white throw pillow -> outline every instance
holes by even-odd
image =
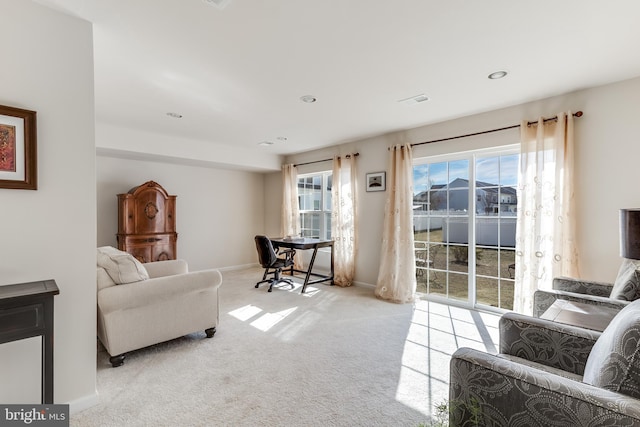
[[[149,279],[148,273],[142,264],[130,254],[109,246],[97,248],[97,266],[104,268],[113,281],[117,284],[123,284],[141,281]]]

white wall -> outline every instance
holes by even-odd
[[[38,191],[0,189],[0,285],[55,278],[61,294],[55,297],[54,397],[56,403],[74,403],[72,410],[91,403],[95,398],[96,344],[95,231],[95,164],[92,31],[89,23],[53,11],[30,1],[18,0],[0,0],[1,20],[0,39],[4,40],[0,70],[0,104],[29,109],[37,111]],[[39,339],[30,340],[0,345],[0,403],[40,403]]]
[[[100,155],[97,159],[97,200],[98,246],[116,246],[117,220],[117,194],[128,192],[132,188],[150,180],[160,183],[171,195],[176,195],[176,224],[178,235],[178,257],[188,260],[191,271],[209,268],[234,267],[258,263],[254,241],[255,234],[263,233],[264,217],[263,174],[259,173],[141,160],[117,158]],[[122,137],[126,139],[127,134],[123,132]]]
[[[613,281],[620,263],[618,225],[618,212],[619,208],[640,207],[640,191],[636,187],[640,149],[637,139],[640,132],[640,104],[637,100],[640,94],[640,78],[630,80],[449,121],[425,126],[398,133],[380,136],[286,158],[286,163],[297,163],[329,158],[334,154],[343,154],[352,150],[360,153],[358,160],[360,187],[358,210],[360,217],[358,240],[360,249],[356,259],[356,282],[376,284],[380,253],[381,231],[384,214],[383,209],[387,192],[365,193],[363,182],[366,173],[387,170],[388,146],[404,141],[415,143],[519,124],[523,120],[536,120],[539,116],[550,117],[561,111],[584,111],[584,116],[576,120],[576,166],[575,175],[579,256],[582,277],[596,280]],[[413,148],[414,158],[445,154],[516,143],[520,140],[518,129],[473,137],[417,146]],[[277,200],[281,183],[273,173],[264,197]],[[300,167],[299,174],[330,169],[330,162]],[[272,224],[277,222],[269,211],[265,223]]]

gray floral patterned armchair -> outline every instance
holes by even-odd
[[[628,304],[619,312],[603,332],[599,332],[561,324],[542,319],[511,313],[503,315],[500,321],[500,339],[499,354],[495,355],[467,348],[458,349],[452,356],[450,370],[450,426],[512,426],[516,427],[579,426],[640,426],[640,300]]]
[[[558,299],[609,307],[620,310],[633,301],[640,298],[640,272],[638,262],[634,260],[624,259],[617,276],[613,283],[591,281],[565,277],[554,278],[551,291],[539,290],[535,292],[534,299],[533,316],[539,317]]]

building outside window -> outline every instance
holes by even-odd
[[[326,171],[312,174],[307,174],[298,176],[298,194],[301,228],[301,235],[304,237],[327,239],[331,240],[332,178],[332,171]]]

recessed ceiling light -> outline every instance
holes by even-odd
[[[299,98],[306,103],[314,103],[318,100],[317,99],[315,96],[311,95],[305,95]]]
[[[166,113],[169,117],[176,118],[182,118],[183,116],[181,114],[173,112],[168,112]]]
[[[269,146],[274,145],[274,142],[270,141],[263,141],[259,143],[258,144],[258,145],[263,146]]]
[[[497,71],[488,75],[488,78],[491,79],[500,79],[506,76],[508,72],[504,71]]]

